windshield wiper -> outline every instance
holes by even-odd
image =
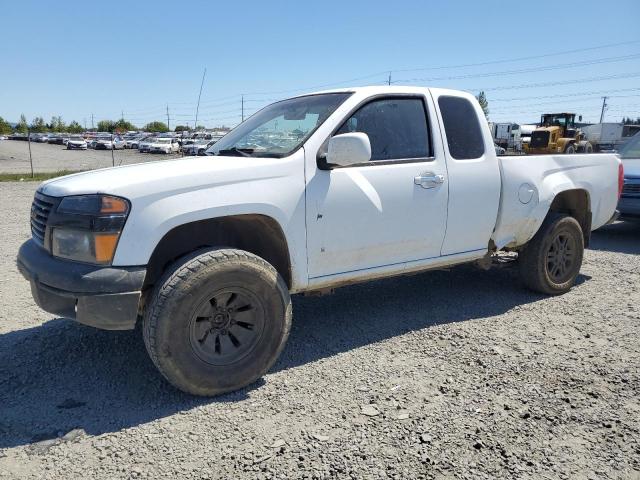
[[[228,149],[222,149],[217,151],[216,155],[234,155],[238,156],[251,157],[251,153],[255,150],[252,148],[244,148],[232,147]]]

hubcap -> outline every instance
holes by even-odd
[[[547,255],[547,270],[550,277],[555,283],[563,283],[570,279],[573,273],[573,269],[576,259],[576,243],[573,237],[564,233],[558,233],[550,245]]]
[[[241,287],[234,287],[221,289],[207,296],[199,303],[192,316],[190,323],[190,343],[197,356],[207,363],[217,366],[229,365],[242,359],[254,349],[264,331],[264,312],[262,304],[258,297],[251,292]]]

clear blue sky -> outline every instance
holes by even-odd
[[[582,114],[585,120],[598,121],[601,94],[611,94],[606,119],[618,121],[623,115],[640,116],[640,2],[632,0],[586,1],[569,2],[429,1],[230,1],[47,2],[26,1],[2,2],[0,13],[0,116],[15,122],[23,112],[29,121],[38,114],[48,122],[52,115],[90,124],[91,113],[98,119],[125,117],[139,125],[155,119],[166,120],[164,109],[169,105],[172,124],[192,122],[203,68],[207,70],[198,122],[208,126],[236,124],[240,115],[240,94],[245,93],[247,114],[271,100],[313,89],[385,82],[391,69],[393,82],[486,91],[493,121],[535,121],[543,111],[568,110]],[[627,44],[518,61],[452,68],[435,68],[522,58],[631,41]],[[531,84],[566,83],[532,87]]]

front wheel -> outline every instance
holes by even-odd
[[[285,282],[273,267],[263,259],[246,251],[231,249],[204,249],[196,252],[174,265],[158,284],[145,314],[143,331],[145,344],[153,362],[167,380],[182,391],[197,395],[210,396],[236,390],[252,383],[264,375],[274,363],[285,345],[291,325],[291,301]]]
[[[565,150],[565,154],[574,154],[575,152],[575,148],[573,144],[571,144],[567,146]]]
[[[550,213],[532,239],[519,254],[519,264],[521,277],[526,286],[535,291],[551,295],[557,295],[565,293],[574,285],[582,264],[584,249],[584,239],[581,227],[575,218],[562,214]]]

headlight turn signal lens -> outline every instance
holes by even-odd
[[[118,197],[108,196],[101,196],[102,199],[100,213],[103,214],[123,214],[128,212],[128,205],[127,201],[123,199]]]
[[[80,195],[64,197],[57,209],[59,213],[66,213],[90,215],[98,215],[127,214],[129,210],[129,205],[128,201],[122,198],[108,195],[94,194],[89,195]]]
[[[107,233],[103,234],[96,234],[94,238],[95,252],[95,258],[97,263],[109,263],[112,261],[119,236],[119,233]]]
[[[74,230],[62,228],[54,228],[52,235],[52,252],[54,256],[76,261],[95,264],[107,264],[112,261],[120,233],[102,233],[79,230]]]

